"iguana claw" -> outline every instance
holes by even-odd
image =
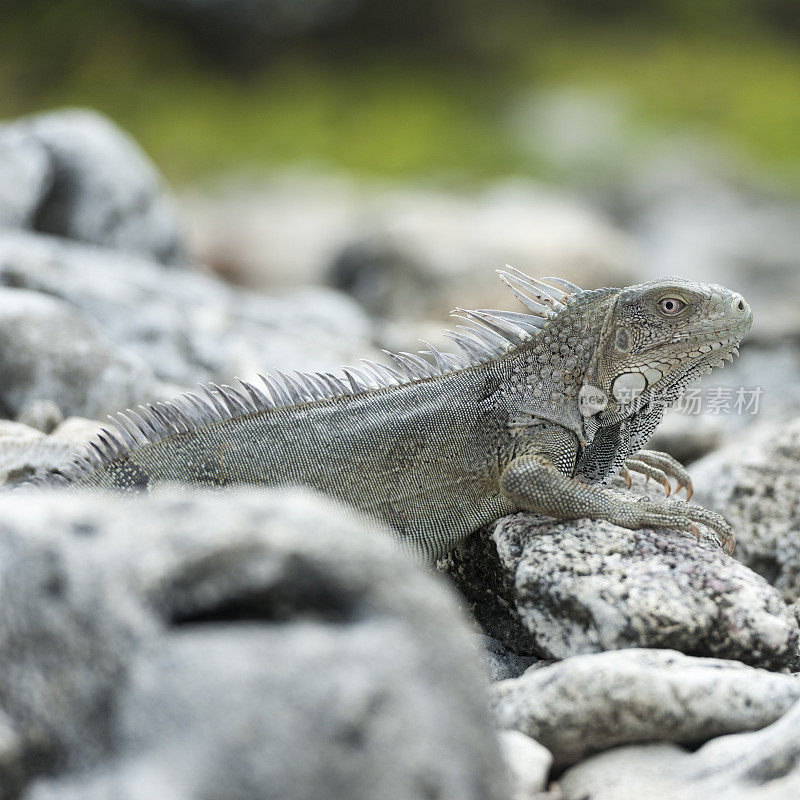
[[[665,500],[653,500],[645,498],[635,503],[620,503],[611,521],[623,527],[636,528],[646,527],[665,528],[690,531],[699,541],[700,537],[697,522],[711,529],[717,536],[721,546],[731,555],[735,547],[735,538],[730,524],[720,515],[700,506],[686,503],[669,502]]]
[[[664,486],[666,495],[670,497],[671,491],[669,478],[675,479],[677,483],[676,494],[681,488],[686,488],[686,501],[689,501],[693,493],[692,481],[688,473],[681,463],[667,453],[651,450],[640,450],[625,461],[625,468],[639,473],[656,480]]]

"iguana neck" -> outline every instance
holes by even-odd
[[[543,330],[540,335],[508,356],[513,365],[509,378],[511,398],[516,400],[516,410],[519,414],[534,416],[554,423],[574,433],[581,443],[591,440],[593,429],[586,426],[586,418],[582,415],[579,400],[581,388],[588,384],[597,385],[601,371],[600,360],[600,344],[612,323],[610,319],[618,289],[603,289],[590,293],[564,311]]]

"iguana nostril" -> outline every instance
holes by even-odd
[[[733,310],[741,312],[745,312],[747,305],[744,300],[740,297],[734,297],[734,298],[731,304]]]

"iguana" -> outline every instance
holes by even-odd
[[[64,468],[41,479],[46,483],[144,492],[173,481],[217,487],[235,484],[307,485],[386,521],[415,549],[435,560],[483,524],[520,509],[561,519],[588,517],[629,528],[656,527],[697,531],[693,523],[705,524],[732,546],[732,530],[722,517],[699,506],[673,500],[625,498],[605,487],[617,475],[631,469],[661,481],[669,494],[669,476],[692,493],[686,469],[666,454],[640,449],[652,434],[664,412],[690,382],[738,354],[737,346],[752,324],[752,312],[741,296],[723,287],[670,278],[624,288],[582,289],[564,279],[535,280],[510,267],[499,275],[528,311],[458,310],[452,312],[469,323],[447,332],[462,354],[445,353],[426,342],[421,354],[387,353],[395,367],[364,360],[362,368],[347,367],[338,375],[327,373],[261,376],[262,385],[240,380],[240,387],[212,385],[169,402],[141,406],[109,418],[114,423]]]

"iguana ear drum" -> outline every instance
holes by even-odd
[[[620,402],[630,402],[647,387],[647,381],[644,375],[638,372],[628,372],[620,375],[615,378],[612,385],[612,393],[615,399]]]

